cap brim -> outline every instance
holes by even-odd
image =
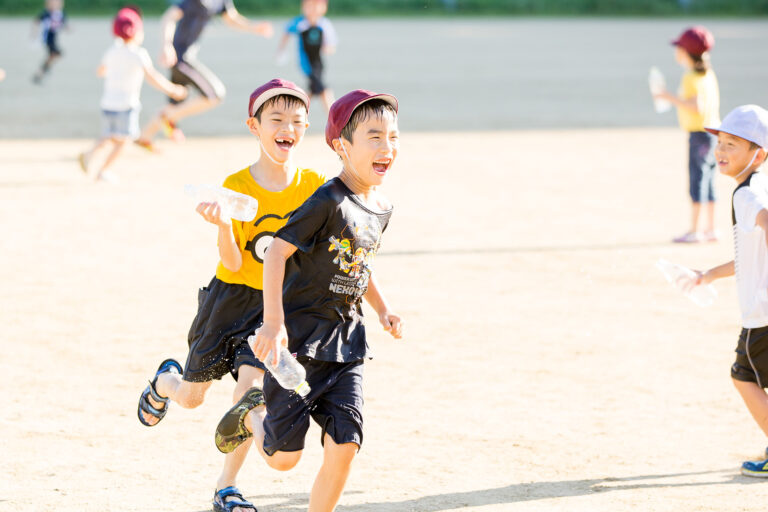
[[[258,110],[264,103],[270,99],[280,95],[291,95],[301,100],[308,108],[309,104],[309,100],[308,96],[294,89],[285,87],[275,87],[262,93],[253,104],[249,113],[252,118]]]
[[[353,109],[349,112],[354,112],[358,107],[366,102],[376,99],[385,101],[391,105],[397,113],[399,108],[397,99],[393,95],[383,94],[377,94],[364,99],[357,103]],[[345,123],[349,121],[348,118]]]
[[[719,134],[721,130],[716,128],[706,127],[704,127],[704,130],[714,135],[718,135]]]

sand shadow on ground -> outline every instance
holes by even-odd
[[[421,512],[438,512],[455,510],[467,507],[474,507],[531,501],[545,499],[575,497],[610,492],[643,489],[687,487],[702,487],[711,485],[736,484],[745,485],[763,483],[762,479],[750,478],[733,472],[733,468],[720,470],[644,475],[629,477],[610,477],[595,479],[569,480],[512,484],[502,487],[472,491],[439,494],[399,501],[378,502],[347,506],[341,505],[337,508],[337,512],[403,512],[417,510]],[[305,511],[308,504],[309,493],[292,493],[275,495],[266,494],[249,496],[248,499],[265,512],[292,512]],[[722,478],[685,482],[645,482],[652,480],[657,480],[717,474],[721,474]],[[286,501],[273,505],[259,505],[260,501],[272,501],[279,498]],[[358,494],[362,491],[349,491],[344,494]]]

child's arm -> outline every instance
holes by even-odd
[[[103,78],[106,76],[107,69],[105,65],[103,64],[101,64],[97,69],[96,73],[98,77]]]
[[[373,273],[369,276],[368,289],[364,296],[365,300],[369,303],[379,316],[379,320],[385,330],[391,334],[394,338],[398,339],[402,338],[402,334],[403,322],[400,316],[392,312],[387,301],[379,289],[377,281]]]
[[[735,273],[735,268],[734,259],[728,262],[709,269],[703,272],[699,271],[693,271],[697,274],[695,279],[693,279],[690,288],[699,285],[706,285],[717,279],[733,276]]]
[[[161,37],[161,48],[159,60],[160,65],[166,67],[171,67],[175,65],[178,59],[173,44],[173,39],[178,21],[182,19],[184,15],[182,9],[177,6],[173,5],[166,10],[161,19],[161,25],[160,29]]]
[[[282,239],[275,237],[269,246],[264,257],[263,282],[263,300],[264,304],[263,323],[260,329],[255,333],[255,339],[251,345],[254,355],[264,362],[271,351],[273,355],[273,365],[278,363],[278,348],[280,344],[287,347],[288,339],[284,322],[283,297],[283,285],[285,274],[286,261],[298,248]]]
[[[171,82],[156,70],[150,61],[149,63],[145,64],[144,70],[147,81],[154,87],[175,100],[180,101],[184,100],[187,96],[188,92],[187,88],[181,85],[175,84]]]
[[[678,107],[684,108],[689,110],[695,113],[699,113],[700,111],[697,98],[696,97],[688,99],[682,98],[665,90],[654,95],[654,97],[668,101]]]
[[[222,16],[223,21],[229,26],[236,29],[256,34],[268,38],[273,35],[273,29],[271,23],[267,22],[252,22],[240,14],[233,5],[228,4],[227,7]]]
[[[201,202],[195,210],[207,221],[218,227],[218,245],[220,258],[224,267],[233,272],[238,272],[242,265],[242,255],[234,236],[231,225],[221,218],[221,207],[216,203]]]

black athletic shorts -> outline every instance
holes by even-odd
[[[247,365],[265,369],[264,365],[256,358],[246,340],[262,324],[263,310],[263,298],[262,291],[240,284],[231,284],[221,281],[214,277],[208,286],[198,291],[198,312],[191,326],[188,337],[189,351],[182,379],[191,382],[206,382],[216,379],[220,379],[229,372],[237,380],[239,366]]]
[[[48,31],[45,42],[50,56],[61,56],[63,51],[58,47],[57,38],[57,31]]]
[[[736,350],[737,355],[736,360],[731,368],[731,375],[733,379],[748,382],[755,382],[762,388],[768,387],[768,327],[760,327],[762,328],[749,329],[743,328],[739,338]]]
[[[293,391],[286,390],[279,385],[269,372],[264,377],[264,397],[266,402],[267,412],[264,422],[265,433],[264,450],[269,456],[278,451],[292,452],[302,450],[309,425],[310,417],[321,427],[321,444],[327,432],[337,444],[354,443],[361,447],[363,438],[363,419],[362,415],[363,401],[362,387],[363,367],[363,360],[341,363],[320,361],[300,356],[299,361],[307,371],[307,381],[311,389],[307,397],[301,397]]]
[[[176,84],[195,87],[205,98],[219,100],[223,99],[226,93],[225,87],[219,78],[210,70],[196,59],[185,57],[185,60],[179,60],[171,69],[170,81]],[[169,97],[169,101],[174,104],[181,102]]]
[[[309,88],[312,95],[317,95],[321,94],[325,91],[326,87],[322,77],[323,73],[323,66],[314,66],[311,72],[308,76],[309,80]]]

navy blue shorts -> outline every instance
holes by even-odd
[[[354,443],[361,447],[363,438],[363,395],[362,390],[363,360],[341,363],[320,361],[301,356],[298,360],[307,372],[307,381],[311,388],[307,397],[301,397],[294,392],[282,388],[268,371],[264,377],[264,390],[267,412],[264,422],[265,433],[264,450],[269,456],[278,451],[293,452],[302,450],[311,417],[322,429],[321,444],[327,432],[336,444]]]
[[[748,382],[754,382],[762,388],[768,387],[768,327],[762,327],[750,329],[743,328],[740,334],[736,350],[737,355],[734,363],[731,368],[731,377],[736,380]]]
[[[191,382],[206,382],[220,378],[229,373],[237,380],[239,366],[246,365],[264,369],[264,365],[256,358],[247,342],[247,338],[261,325],[263,316],[263,298],[262,291],[245,285],[225,283],[214,277],[208,286],[200,289],[198,293],[198,312],[190,328],[188,337],[189,351],[182,379]]]
[[[716,165],[716,161],[714,155],[714,149],[716,138],[707,132],[691,132],[689,136],[689,191],[691,198],[694,202],[711,202],[716,200],[714,186]]]

